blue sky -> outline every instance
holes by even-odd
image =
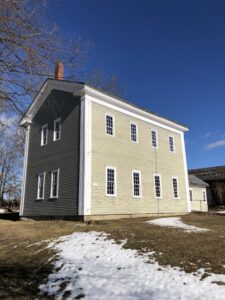
[[[188,167],[191,168],[220,165],[225,165],[225,1],[211,0],[191,0],[185,1],[179,0],[119,0],[64,0],[60,9],[56,10],[55,14],[57,22],[64,32],[77,34],[93,44],[86,68],[90,70],[97,68],[103,68],[107,74],[116,74],[125,90],[124,97],[128,100],[188,126],[191,130],[186,135],[186,143]]]

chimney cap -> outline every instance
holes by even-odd
[[[57,80],[63,80],[64,78],[64,66],[62,62],[61,61],[57,61],[55,67],[55,74],[54,78]]]

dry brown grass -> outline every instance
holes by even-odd
[[[146,224],[147,219],[142,218],[95,222],[84,227],[77,227],[75,222],[69,221],[36,221],[20,222],[0,221],[0,299],[13,298],[17,297],[27,299],[31,299],[36,297],[38,292],[38,285],[44,281],[52,270],[51,265],[47,260],[54,255],[45,248],[47,242],[35,245],[30,245],[38,242],[51,239],[77,231],[88,231],[93,230],[106,232],[117,241],[127,238],[126,248],[136,249],[141,252],[148,251],[155,251],[155,257],[161,265],[179,266],[187,272],[194,272],[201,268],[206,268],[206,273],[220,273],[225,274],[225,251],[225,217],[220,216],[202,215],[193,215],[181,217],[186,223],[200,227],[210,228],[210,231],[199,233],[189,233],[185,232],[181,229],[162,227]]]

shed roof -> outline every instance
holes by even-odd
[[[189,180],[189,186],[204,187],[205,187],[205,188],[209,186],[209,184],[208,184],[202,180],[198,177],[194,175],[193,176],[192,174],[188,176]]]
[[[218,180],[225,180],[225,166],[218,166],[214,167],[203,168],[195,169],[188,170],[189,174],[193,174],[199,177],[203,180],[207,181]]]

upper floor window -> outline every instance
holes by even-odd
[[[206,201],[206,191],[204,189],[202,192],[203,197],[203,201]]]
[[[132,173],[133,189],[133,197],[141,197],[142,193],[141,188],[141,175],[140,171],[133,171]]]
[[[115,196],[116,194],[116,169],[111,167],[107,167],[106,170],[106,195],[109,196]]]
[[[59,118],[55,120],[54,121],[54,126],[53,141],[55,141],[60,140],[61,136],[61,119]]]
[[[105,115],[105,127],[106,133],[107,135],[111,135],[114,136],[114,117],[111,115]]]
[[[171,136],[169,136],[169,148],[171,152],[175,152],[175,147],[174,138]]]
[[[55,170],[54,169],[51,173],[51,182],[50,197],[53,198],[58,198],[59,184],[59,169]]]
[[[177,177],[173,177],[172,179],[173,191],[173,196],[175,199],[179,198],[178,182],[178,181]]]
[[[137,125],[133,123],[130,123],[130,135],[131,141],[136,142],[137,142]]]
[[[48,134],[48,124],[46,124],[42,126],[41,129],[41,146],[43,146],[47,144]]]
[[[189,193],[190,201],[194,200],[193,199],[193,195],[192,190],[189,190]]]
[[[151,135],[152,145],[155,149],[156,148],[158,147],[157,142],[157,132],[155,130],[151,130]]]
[[[157,175],[154,175],[154,179],[155,193],[155,197],[158,198],[162,198],[161,183],[161,176],[159,174],[155,174]]]
[[[38,182],[37,195],[37,199],[44,199],[44,195],[45,183],[45,172],[38,175]]]

